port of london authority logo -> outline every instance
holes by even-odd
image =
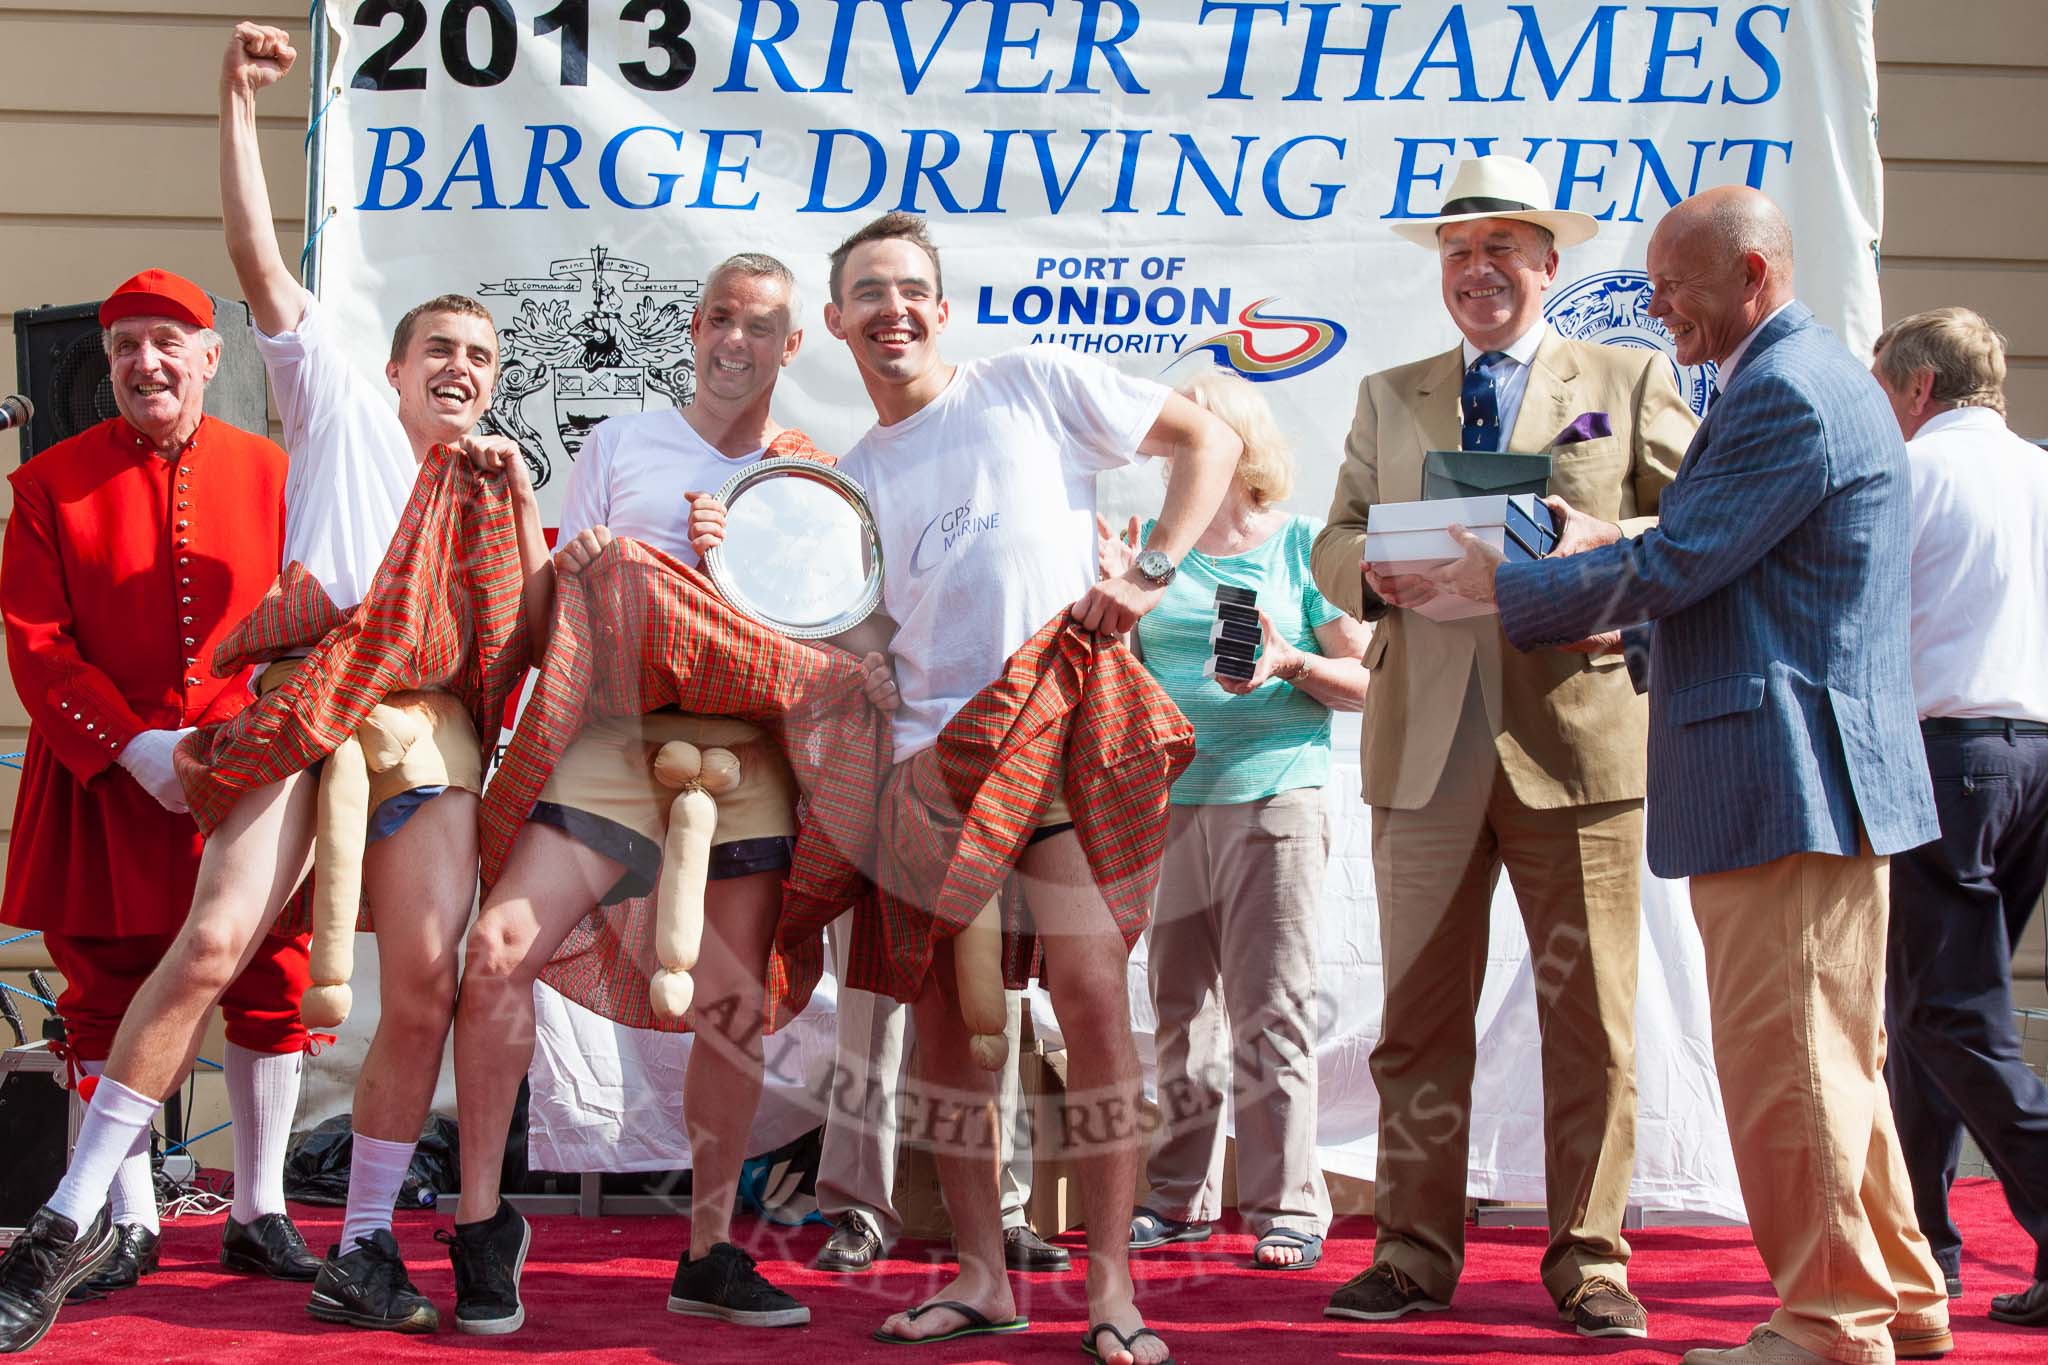
[[[500,371],[492,402],[480,424],[483,430],[511,438],[520,444],[537,489],[574,461],[591,429],[605,418],[644,410],[650,389],[668,403],[686,405],[694,391],[694,353],[688,329],[702,283],[696,278],[657,278],[645,263],[620,258],[599,244],[584,255],[551,261],[545,275],[480,282],[477,295],[519,300],[509,321],[499,317]]]
[[[1717,367],[1711,363],[1694,366],[1678,365],[1670,332],[1648,312],[1653,289],[1645,271],[1618,269],[1591,274],[1554,293],[1544,307],[1546,319],[1562,336],[1578,340],[1661,351],[1670,364],[1681,394],[1697,416],[1703,417],[1719,392]]]
[[[1336,355],[1347,339],[1346,330],[1334,320],[1309,316],[1266,314],[1260,311],[1274,300],[1268,296],[1246,305],[1236,316],[1236,326],[1203,339],[1186,348],[1176,360],[1198,353],[1206,353],[1219,365],[1255,382],[1270,382],[1296,377],[1318,367]]]

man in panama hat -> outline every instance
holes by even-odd
[[[1542,174],[1514,157],[1488,156],[1462,162],[1438,215],[1394,228],[1438,255],[1444,304],[1462,339],[1452,349],[1363,380],[1331,511],[1313,552],[1316,581],[1332,602],[1377,627],[1364,658],[1374,677],[1364,713],[1363,794],[1370,807],[1385,979],[1381,1038],[1370,1060],[1380,1100],[1375,1263],[1333,1295],[1328,1315],[1373,1322],[1448,1307],[1462,1267],[1475,1010],[1486,967],[1489,902],[1504,866],[1528,929],[1541,1027],[1549,1241],[1540,1274],[1563,1318],[1585,1336],[1646,1336],[1646,1313],[1625,1284],[1629,1249],[1620,1232],[1634,1156],[1634,1019],[1647,717],[1607,640],[1525,655],[1505,645],[1495,616],[1434,620],[1427,577],[1379,571],[1362,557],[1371,505],[1420,499],[1425,452],[1451,449],[1551,453],[1550,491],[1606,520],[1648,524],[1696,425],[1662,354],[1566,340],[1544,322],[1542,299],[1559,274],[1558,248],[1590,240],[1599,225],[1585,213],[1557,210]]]

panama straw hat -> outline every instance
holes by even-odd
[[[1574,246],[1593,238],[1599,229],[1595,218],[1582,212],[1550,208],[1554,196],[1541,173],[1527,162],[1511,156],[1495,155],[1462,160],[1437,216],[1392,224],[1394,232],[1420,245],[1436,249],[1438,229],[1445,225],[1487,218],[1502,218],[1534,223],[1551,231],[1558,249]]]

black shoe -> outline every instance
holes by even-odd
[[[1044,1241],[1028,1224],[1005,1227],[1003,1234],[1005,1262],[1010,1270],[1024,1272],[1064,1271],[1071,1268],[1071,1256],[1067,1250]]]
[[[315,1280],[321,1268],[321,1260],[311,1252],[290,1218],[282,1214],[265,1214],[242,1225],[230,1214],[225,1221],[218,1260],[221,1267],[234,1272],[264,1275],[277,1280],[308,1282]]]
[[[94,1273],[74,1287],[66,1296],[66,1301],[74,1303],[99,1300],[117,1291],[135,1287],[141,1276],[153,1273],[159,1268],[159,1234],[139,1224],[116,1224],[114,1250]]]
[[[518,1331],[525,1319],[518,1285],[531,1238],[529,1223],[502,1198],[491,1218],[479,1222],[454,1225],[453,1233],[436,1230],[435,1239],[447,1245],[454,1273],[456,1298],[455,1323],[461,1332],[480,1335],[502,1335]]]
[[[82,1232],[69,1220],[45,1206],[38,1209],[0,1259],[0,1353],[24,1351],[38,1343],[53,1324],[68,1291],[90,1276],[115,1249],[116,1237],[107,1205]]]
[[[366,1328],[417,1334],[432,1333],[438,1329],[439,1313],[409,1280],[394,1237],[387,1229],[378,1229],[371,1237],[355,1239],[355,1247],[343,1255],[339,1246],[333,1247],[319,1269],[307,1312],[320,1321]]]
[[[2048,1278],[2036,1279],[2028,1289],[2016,1293],[1993,1296],[1988,1314],[1992,1320],[2024,1326],[2048,1326]]]
[[[1359,1274],[1336,1291],[1324,1311],[1326,1317],[1371,1321],[1392,1320],[1416,1311],[1443,1311],[1449,1304],[1433,1300],[1402,1271],[1390,1264],[1382,1262]]]
[[[730,1243],[717,1243],[702,1259],[692,1260],[686,1250],[677,1267],[667,1305],[670,1312],[715,1318],[742,1326],[772,1327],[799,1326],[810,1322],[810,1310],[759,1275],[752,1257]]]
[[[1948,1299],[1959,1300],[1963,1293],[1963,1283],[1959,1274],[1945,1275],[1945,1287]]]
[[[849,1212],[841,1215],[833,1231],[812,1262],[812,1269],[837,1273],[858,1273],[868,1271],[883,1251],[881,1240],[866,1219],[858,1214]]]

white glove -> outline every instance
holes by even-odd
[[[183,789],[175,770],[173,754],[178,743],[193,730],[189,727],[181,729],[161,729],[140,731],[123,749],[117,760],[164,808],[174,813],[187,813],[188,807]]]

